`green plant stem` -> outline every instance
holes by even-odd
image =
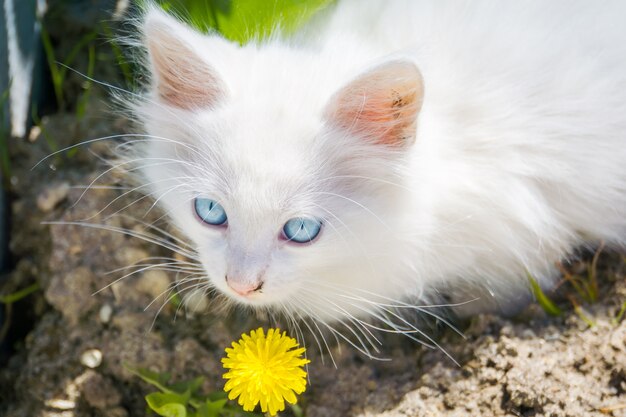
[[[34,124],[41,129],[41,133],[49,148],[52,153],[56,152],[59,148],[56,142],[47,129],[45,129],[39,116],[37,110],[36,104],[33,104],[31,111],[31,116]],[[59,160],[59,155],[55,155],[54,160],[58,162]]]
[[[4,309],[5,315],[4,322],[0,328],[0,343],[2,343],[5,339],[5,338],[8,333],[12,319],[12,304],[6,304],[4,305]]]
[[[127,87],[131,86],[133,79],[133,72],[131,67],[128,62],[125,58],[123,53],[119,45],[113,40],[114,38],[113,32],[108,24],[102,22],[102,31],[108,39],[112,40],[110,43],[112,51],[127,83]]]
[[[289,404],[293,413],[295,417],[303,417],[304,414],[302,408],[297,404]]]
[[[95,66],[96,56],[95,46],[91,43],[88,48],[88,56],[87,81],[83,84],[84,91],[77,103],[76,112],[77,118],[81,120],[84,116],[86,111],[86,106],[89,98],[91,87],[91,79],[93,78]],[[69,157],[73,156],[78,150],[78,148],[72,148],[68,154]]]
[[[4,184],[0,184],[0,185],[8,189],[9,181],[11,174],[11,169],[9,149],[9,127],[5,120],[8,120],[7,114],[4,112],[8,112],[9,88],[8,86],[7,89],[0,94],[0,165],[4,179]]]
[[[596,325],[584,312],[582,308],[576,300],[574,296],[570,295],[568,297],[570,301],[574,308],[575,313],[579,316],[579,318],[585,322],[589,327],[593,327]]]
[[[626,312],[626,300],[622,305],[620,310],[616,316],[613,320],[613,322],[614,324],[618,324],[622,319],[624,316]]]
[[[51,39],[45,27],[42,27],[41,32],[41,38],[49,68],[58,108],[63,109],[64,107],[63,90],[62,86],[63,82],[63,77],[57,65],[56,55],[55,54]]]
[[[181,394],[156,381],[146,381],[147,382],[167,394]],[[197,409],[203,404],[190,397],[188,403],[196,409]],[[138,372],[130,367],[126,367],[126,369],[143,380],[145,381],[144,377]]]
[[[73,47],[65,60],[59,70],[63,80],[65,79],[67,71],[68,71],[78,54],[86,45],[91,44],[94,39],[96,38],[97,34],[96,32],[90,32],[81,38],[77,44]],[[59,63],[54,63],[57,65]]]
[[[34,284],[10,294],[4,296],[0,296],[0,303],[5,304],[12,304],[24,298],[34,292],[40,289],[39,283],[34,283]]]
[[[532,292],[535,297],[537,301],[544,311],[550,315],[555,316],[559,316],[562,314],[562,310],[551,300],[548,297],[543,291],[538,283],[534,277],[527,271],[526,274],[531,286]]]
[[[0,343],[4,340],[9,330],[10,324],[12,320],[13,306],[12,308],[12,304],[26,297],[36,291],[40,289],[39,283],[34,283],[34,284],[13,293],[6,295],[0,297],[0,304],[4,304],[5,314],[5,319],[3,324],[0,328]]]
[[[98,36],[95,31],[87,34],[73,47],[61,66],[57,59],[52,41],[45,27],[41,28],[41,38],[49,68],[57,103],[59,109],[65,109],[65,103],[63,87],[65,83],[66,76],[68,69],[83,48],[94,40]]]
[[[588,269],[588,282],[589,280],[588,289],[589,297],[591,302],[597,301],[598,296],[599,292],[599,288],[597,280],[597,265],[599,257],[601,253],[604,248],[604,242],[600,242],[600,244],[594,255],[590,266]]]

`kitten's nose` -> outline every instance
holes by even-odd
[[[229,287],[237,293],[242,296],[247,296],[251,294],[261,290],[263,286],[263,282],[259,280],[253,282],[240,280],[236,278],[229,278],[228,276],[224,276]]]

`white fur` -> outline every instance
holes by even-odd
[[[577,248],[602,241],[616,248],[626,245],[626,24],[626,4],[622,1],[391,1],[345,0],[289,41],[278,36],[267,42],[240,47],[215,36],[201,35],[155,10],[146,13],[144,32],[157,22],[167,27],[153,47],[173,36],[183,41],[221,79],[224,96],[210,108],[192,110],[175,108],[158,97],[155,85],[136,109],[148,133],[163,138],[134,146],[143,163],[142,176],[173,221],[192,241],[213,285],[244,304],[284,309],[296,316],[314,316],[324,322],[335,320],[355,323],[356,317],[373,315],[384,321],[395,321],[384,305],[400,306],[402,300],[426,297],[437,290],[458,291],[484,287],[498,304],[527,293],[527,271],[547,286],[555,276],[555,263],[572,255]],[[333,94],[362,73],[383,62],[400,59],[416,63],[423,75],[425,94],[414,145],[392,150],[330,128],[324,112]],[[297,246],[278,239],[285,221],[303,214],[325,219],[322,234],[312,244]],[[194,217],[191,201],[198,195],[219,200],[228,214],[228,228],[208,228]],[[244,275],[263,274],[263,292],[244,300],[229,289],[224,278],[229,269]]]

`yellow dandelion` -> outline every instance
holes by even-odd
[[[297,401],[296,394],[300,394],[306,390],[306,373],[302,367],[310,361],[301,357],[306,348],[299,348],[296,340],[286,335],[286,332],[280,333],[280,329],[269,329],[266,336],[262,328],[250,331],[250,335],[243,334],[241,340],[232,343],[232,348],[225,348],[227,356],[222,361],[224,368],[229,370],[222,377],[227,380],[224,389],[232,401],[239,396],[238,402],[245,411],[253,411],[256,405],[260,403],[262,411],[273,416],[285,409],[285,400],[294,405]]]

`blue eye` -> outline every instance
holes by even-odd
[[[306,243],[315,239],[320,232],[322,224],[319,220],[310,218],[301,218],[299,217],[291,219],[284,224],[283,231],[285,237],[291,241],[298,243]]]
[[[212,199],[204,198],[195,198],[194,205],[195,211],[199,218],[204,222],[211,225],[223,225],[227,220],[227,216],[223,207],[218,203]]]

